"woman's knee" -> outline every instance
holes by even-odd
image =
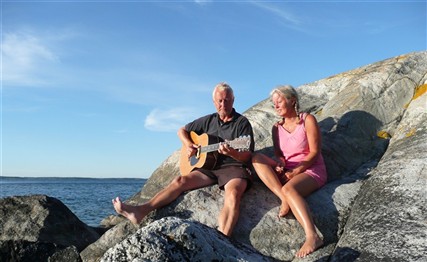
[[[268,159],[270,158],[265,155],[260,153],[254,153],[252,156],[252,163],[255,168],[258,167],[260,167],[270,165],[272,164],[272,160]]]
[[[257,153],[253,153],[251,157],[252,163],[258,163],[261,157],[261,154]]]
[[[277,161],[270,157],[261,153],[254,153],[252,156],[252,163],[254,167],[274,167],[277,165]]]
[[[261,153],[253,153],[252,156],[252,163],[255,164],[266,164],[267,160],[267,156]]]
[[[288,183],[289,184],[285,184],[282,188],[281,191],[283,195],[287,198],[288,198],[294,194],[297,193],[296,189],[293,187]]]

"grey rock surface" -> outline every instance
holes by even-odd
[[[297,87],[300,96],[301,110],[312,113],[318,120],[323,140],[322,151],[328,170],[328,184],[306,198],[318,231],[326,244],[308,257],[301,259],[293,257],[304,241],[304,231],[291,213],[279,220],[277,216],[280,204],[279,200],[257,178],[242,199],[239,222],[229,240],[216,231],[218,214],[223,204],[223,193],[216,185],[184,193],[171,204],[148,215],[139,226],[134,226],[120,216],[106,217],[102,223],[112,227],[100,237],[70,216],[66,218],[74,227],[61,226],[59,231],[53,229],[57,220],[66,220],[55,209],[62,210],[60,205],[42,205],[43,200],[34,198],[26,205],[17,200],[0,203],[0,213],[2,220],[0,224],[0,252],[13,249],[16,254],[28,251],[38,241],[47,239],[53,254],[72,257],[70,246],[76,246],[83,261],[215,261],[422,261],[427,259],[427,176],[426,172],[427,140],[427,51],[404,54]],[[253,124],[257,151],[272,155],[271,127],[278,119],[266,94],[258,94],[267,97],[243,113]],[[125,202],[138,205],[149,199],[179,174],[179,150],[171,154],[156,170],[148,180],[142,190]],[[81,239],[76,239],[75,226],[80,229]],[[18,219],[13,220],[15,211],[18,215]],[[49,220],[53,213],[56,220]]]
[[[395,240],[394,235],[380,230],[385,249],[376,249],[377,253],[371,251],[367,246],[374,226],[383,222],[396,223],[395,219],[407,221],[404,217],[400,218],[391,212],[385,213],[382,209],[385,199],[406,200],[398,203],[392,202],[399,210],[418,210],[413,222],[409,227],[413,230],[421,229],[421,233],[413,237],[412,245],[402,253],[412,253],[413,258],[426,257],[425,244],[420,237],[425,235],[426,212],[421,212],[425,203],[425,192],[421,189],[425,184],[425,160],[426,156],[423,131],[425,127],[426,103],[425,90],[427,67],[427,52],[419,52],[392,58],[298,87],[297,89],[301,98],[301,111],[311,112],[318,120],[323,139],[322,150],[328,169],[329,183],[306,199],[312,211],[318,230],[325,239],[325,246],[303,260],[308,261],[327,260],[331,257],[339,261],[345,257],[357,258],[362,261],[379,260],[383,258],[402,259],[397,253],[387,252],[386,246]],[[301,227],[292,215],[280,220],[276,216],[279,206],[279,200],[259,181],[245,194],[241,208],[241,216],[233,236],[235,240],[250,245],[266,256],[285,261],[294,260],[294,255],[304,241],[304,235]],[[217,226],[216,220],[223,201],[222,192],[214,186],[186,193],[169,206],[154,212],[147,218],[143,225],[167,216],[174,216],[196,221],[213,228]],[[277,120],[269,99],[265,99],[244,112],[254,127],[256,150],[272,155],[271,126]],[[152,196],[179,174],[178,167],[179,152],[174,152],[154,173],[147,182],[146,187],[127,202],[134,204],[141,203]],[[385,167],[393,167],[392,163],[399,166],[413,169],[405,176],[398,176],[408,182],[414,179],[420,188],[408,186],[397,189],[388,196],[378,189],[387,184],[382,181],[369,186],[377,175],[383,173],[387,181],[397,174],[391,170],[381,171]],[[407,138],[408,134],[412,134],[416,147],[400,147],[400,155],[419,156],[410,163],[404,158],[405,165],[399,162],[396,153],[392,153],[399,137]],[[356,219],[358,212],[366,212],[364,206],[369,207],[377,216],[387,214],[382,220],[375,220],[376,216],[364,218],[373,222]],[[407,190],[415,199],[411,201],[400,196],[399,190]],[[411,232],[400,227],[402,236]],[[389,154],[394,155],[384,164],[377,165],[386,160]],[[364,201],[369,204],[357,205],[368,194]],[[381,240],[373,237],[373,243]],[[358,236],[352,232],[363,232]]]
[[[35,258],[43,262],[51,256],[53,260],[60,257],[66,261],[66,258],[75,255],[75,259],[80,258],[79,253],[84,248],[98,239],[99,235],[96,231],[81,221],[58,199],[43,195],[35,195],[31,196],[23,196],[9,197],[0,199],[0,261],[34,261]]]
[[[125,240],[108,250],[104,255],[101,261],[105,262],[110,261],[120,262],[133,261],[226,261],[269,261],[267,258],[260,254],[253,248],[232,241],[217,231],[194,221],[185,220],[174,217],[167,217],[158,220],[140,229],[134,234]]]

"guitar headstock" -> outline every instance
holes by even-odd
[[[245,150],[249,150],[251,141],[251,137],[249,135],[247,136],[242,136],[231,141],[226,142],[233,148],[236,149]]]

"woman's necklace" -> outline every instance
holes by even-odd
[[[291,133],[296,129],[298,121],[298,117],[294,117],[296,118],[289,118],[288,119],[284,118],[283,119],[282,127],[288,132]]]

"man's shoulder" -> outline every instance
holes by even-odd
[[[233,112],[232,112],[234,120],[235,119],[246,119],[246,117],[240,113],[238,112],[233,108]]]
[[[235,111],[234,116],[235,117],[233,117],[235,121],[243,122],[247,122],[250,123],[249,119],[245,116],[244,115],[239,113]]]
[[[195,121],[200,120],[212,119],[217,117],[217,113],[213,113],[205,115],[198,117],[200,118],[195,119]]]

